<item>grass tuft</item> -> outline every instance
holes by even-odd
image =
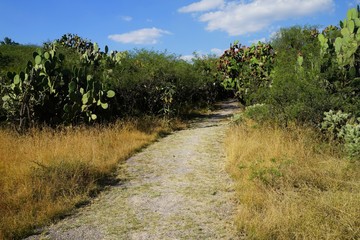
[[[116,179],[116,171],[119,167],[119,163],[127,158],[133,153],[156,139],[158,134],[171,130],[162,123],[162,120],[146,119],[121,122],[107,126],[68,128],[57,130],[46,128],[41,130],[33,129],[25,135],[19,135],[9,130],[4,129],[0,130],[0,239],[18,239],[32,233],[37,228],[64,216],[77,206],[89,200],[89,197],[98,192],[104,184]]]
[[[327,147],[320,143],[311,129],[293,127],[284,130],[279,128],[262,126],[251,127],[244,125],[233,126],[226,141],[228,162],[227,168],[235,180],[239,203],[236,215],[237,227],[250,239],[360,239],[360,165],[342,158],[329,146]]]

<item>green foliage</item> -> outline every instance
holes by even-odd
[[[360,160],[360,118],[354,119],[355,118],[350,118],[351,114],[340,112],[342,111],[335,112],[331,110],[324,113],[325,117],[324,116],[323,121],[321,124],[321,128],[330,139],[339,141],[340,143],[344,144],[345,150],[349,158],[355,160]]]
[[[26,69],[18,74],[11,72],[8,73],[8,80],[3,87],[3,92],[2,96],[3,104],[3,109],[5,109],[7,115],[8,121],[15,123],[16,122],[20,131],[34,123],[35,119],[40,115],[39,112],[49,112],[53,109],[55,113],[59,109],[55,106],[52,106],[52,108],[48,109],[48,104],[57,102],[56,92],[56,88],[55,84],[61,81],[61,77],[59,73],[59,68],[62,58],[58,58],[54,49],[50,52],[46,52],[46,58],[44,53],[38,52],[34,52],[34,62],[28,62]]]
[[[0,41],[0,45],[18,45],[20,44],[14,41],[10,38],[9,37],[5,37],[3,41]]]
[[[246,108],[244,112],[244,116],[253,120],[261,124],[266,122],[272,119],[273,118],[271,110],[269,105],[263,104],[256,104],[246,107]]]
[[[356,123],[348,124],[345,125],[344,132],[344,146],[346,151],[349,158],[355,160],[360,160],[360,118],[358,118]]]
[[[218,68],[222,74],[223,86],[227,89],[234,90],[236,95],[240,100],[244,104],[250,105],[263,100],[263,92],[267,90],[271,84],[271,72],[273,67],[275,52],[270,44],[265,44],[260,42],[256,45],[252,45],[251,47],[245,47],[237,42],[231,45],[229,50],[226,50],[224,54],[220,58]]]
[[[211,57],[203,58],[195,58],[192,64],[181,59],[177,56],[166,52],[158,52],[142,49],[130,51],[123,59],[120,64],[113,68],[113,76],[110,80],[110,84],[117,93],[117,108],[120,116],[129,115],[156,114],[160,114],[168,116],[185,112],[189,108],[201,104],[209,104],[215,101],[224,91],[216,77],[216,59]]]
[[[0,76],[6,76],[7,72],[11,71],[12,72],[19,72],[25,69],[27,65],[29,59],[32,59],[32,55],[34,51],[36,51],[39,47],[35,46],[25,45],[0,45]]]
[[[359,8],[351,8],[347,14],[347,18],[340,22],[340,28],[330,26],[324,30],[322,34],[319,35],[319,41],[321,45],[321,52],[323,59],[322,72],[326,82],[326,87],[332,94],[338,105],[337,107],[349,112],[353,112],[356,116],[360,116],[360,100],[359,96],[360,90],[360,48],[360,13]]]
[[[231,122],[234,124],[238,125],[242,123],[243,123],[244,119],[244,114],[242,113],[236,113],[238,114],[234,114],[231,119]]]
[[[325,116],[321,124],[321,128],[330,139],[336,139],[341,138],[342,132],[343,134],[343,129],[350,117],[350,114],[346,113],[344,113],[340,110],[336,112],[332,110],[329,111],[324,113]]]
[[[114,74],[113,85],[118,93],[120,106],[119,107],[125,114],[136,115],[144,113],[154,113],[163,112],[170,113],[170,108],[174,101],[174,95],[176,91],[174,72],[175,57],[164,53],[158,53],[145,50],[137,50],[132,52],[131,52],[122,60],[122,64],[114,68]]]
[[[286,125],[289,121],[295,121],[301,123],[312,123],[316,125],[321,122],[322,117],[322,113],[328,109],[330,104],[327,91],[324,88],[320,73],[321,60],[320,53],[319,42],[317,38],[318,31],[313,27],[293,27],[286,29],[281,29],[278,35],[273,40],[273,44],[277,54],[276,61],[272,75],[273,82],[269,92],[269,97],[267,101],[272,107],[278,121]]]
[[[192,63],[184,61],[178,56],[164,52],[155,52],[142,49],[128,52],[109,51],[107,46],[103,52],[97,44],[73,34],[66,34],[53,43],[46,43],[33,54],[25,54],[25,46],[0,46],[0,49],[19,47],[19,59],[33,59],[32,61],[19,64],[11,50],[7,52],[0,51],[0,64],[6,65],[0,74],[1,87],[0,112],[1,121],[6,115],[7,121],[16,125],[18,130],[22,130],[36,123],[44,123],[54,126],[61,124],[73,124],[114,119],[119,117],[149,114],[162,115],[166,117],[187,112],[190,108],[210,104],[220,97],[226,96],[226,92],[221,85],[217,77],[217,59],[211,56],[194,58]],[[15,69],[10,65],[16,62]],[[5,56],[9,56],[9,62]]]
[[[55,125],[63,123],[71,124],[75,124],[82,121],[90,122],[98,119],[98,113],[103,113],[102,109],[108,109],[109,105],[108,102],[110,98],[114,97],[114,92],[106,89],[103,83],[98,79],[91,75],[91,71],[96,71],[100,65],[99,61],[106,57],[95,45],[90,49],[81,55],[81,67],[77,68],[75,65],[72,71],[63,67],[63,63],[65,56],[57,51],[57,43],[46,46],[46,50],[33,52],[33,62],[28,62],[25,72],[16,73],[12,72],[8,72],[8,81],[3,85],[2,92],[3,109],[5,110],[8,121],[17,125],[17,129],[21,131],[38,122],[44,122],[51,125]]]
[[[262,124],[266,123],[274,119],[270,105],[264,104],[253,104],[255,105],[247,106],[243,112],[239,113],[233,115],[231,121],[235,124],[239,124],[243,123],[245,119],[250,119],[255,121],[260,124]]]

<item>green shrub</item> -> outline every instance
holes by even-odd
[[[26,45],[0,45],[0,75],[5,77],[8,71],[14,72],[18,72],[21,71],[25,69],[27,65],[27,63],[32,57],[33,52],[40,48],[40,47],[36,46]]]
[[[325,133],[329,138],[334,140],[335,139],[342,138],[344,126],[345,126],[350,116],[350,114],[346,113],[344,113],[340,110],[336,112],[332,110],[331,110],[327,112],[324,112],[325,118],[324,116],[323,121],[321,124],[321,130],[325,132]]]
[[[320,77],[320,61],[321,63],[319,43],[317,39],[317,30],[313,27],[294,27],[287,29],[282,29],[278,35],[273,41],[273,45],[277,52],[276,62],[272,75],[273,81],[271,86],[267,103],[271,105],[278,121],[286,126],[289,122],[294,121],[300,123],[310,123],[316,125],[321,122],[323,112],[328,110],[331,105],[328,92],[324,88],[323,83]]]
[[[236,125],[241,124],[244,120],[244,114],[242,113],[236,113],[238,114],[234,114],[231,119],[231,122]]]
[[[230,49],[226,50],[220,58],[218,63],[219,75],[222,80],[222,84],[226,89],[233,90],[236,96],[242,104],[247,105],[262,102],[264,99],[264,93],[266,93],[271,84],[271,74],[275,57],[275,52],[271,44],[263,43],[260,42],[249,47],[242,46],[237,40],[232,45],[231,43]]]
[[[222,87],[216,77],[216,58],[210,57],[199,57],[194,59],[192,64],[180,59],[178,56],[164,52],[158,52],[142,49],[130,51],[120,64],[113,69],[113,77],[108,80],[109,84],[116,90],[117,94],[116,101],[117,107],[116,112],[121,116],[127,115],[160,114],[165,114],[169,115],[180,114],[189,108],[213,103],[217,99],[223,96],[224,89]]]
[[[346,151],[349,158],[355,160],[360,160],[360,119],[358,119],[357,123],[353,124],[346,124],[344,130],[344,146]]]
[[[324,29],[324,31],[318,37],[321,48],[322,63],[321,70],[321,74],[323,77],[326,89],[330,92],[332,96],[337,101],[333,101],[333,105],[344,111],[349,112],[358,117],[360,116],[360,74],[359,70],[360,66],[360,39],[359,35],[360,27],[360,7],[349,9],[347,13],[347,18],[340,22],[339,27],[330,26]]]
[[[105,53],[100,51],[98,45],[91,43],[85,53],[81,55],[81,64],[79,68],[74,64],[71,70],[64,67],[63,63],[65,59],[64,55],[58,51],[57,47],[62,42],[56,42],[45,47],[43,51],[39,50],[32,55],[33,61],[28,61],[25,71],[15,72],[8,72],[7,77],[0,85],[0,89],[2,104],[2,112],[5,112],[8,122],[16,126],[20,132],[38,123],[44,123],[54,126],[61,124],[76,124],[93,121],[106,116],[106,111],[109,107],[109,99],[115,96],[115,92],[106,88],[106,84],[102,80],[101,75],[105,75],[108,72],[102,66],[113,59]]]
[[[272,119],[273,117],[271,111],[270,106],[266,104],[256,104],[246,107],[245,111],[244,112],[244,116],[253,120],[261,124]]]
[[[360,118],[354,119],[355,118],[350,118],[351,114],[345,113],[341,111],[335,112],[331,110],[324,113],[325,117],[324,116],[323,121],[321,124],[321,128],[329,138],[329,139],[338,141],[340,143],[344,145],[345,151],[347,155],[350,159],[356,159],[356,160],[360,159]]]

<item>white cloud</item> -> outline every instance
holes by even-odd
[[[249,43],[253,44],[257,44],[259,42],[265,43],[266,42],[266,38],[264,37],[259,39],[250,40]]]
[[[220,8],[220,4],[215,11],[208,11],[200,15],[199,20],[207,23],[206,30],[211,31],[218,30],[227,32],[231,36],[243,35],[258,32],[268,27],[275,22],[292,18],[308,16],[320,12],[328,11],[332,9],[334,5],[333,0],[252,0],[250,1],[226,1]],[[199,4],[206,0],[196,2]]]
[[[279,31],[274,31],[270,33],[269,38],[270,40],[274,39],[280,34]]]
[[[190,55],[186,55],[180,56],[180,59],[184,60],[188,62],[193,62],[193,59],[198,59],[196,58],[202,59],[206,59],[207,57],[215,55],[216,57],[220,57],[224,52],[225,51],[217,48],[212,48],[210,51],[210,55],[209,53],[205,53],[202,51],[196,51],[192,54]]]
[[[128,22],[132,21],[133,18],[130,16],[121,16],[121,19]]]
[[[217,48],[212,48],[211,51],[211,53],[215,54],[217,56],[221,56],[224,52],[225,51]]]
[[[154,44],[158,43],[159,38],[166,34],[172,34],[168,31],[164,30],[153,27],[154,28],[146,28],[126,33],[109,35],[108,38],[114,41],[122,43],[143,44]]]
[[[182,55],[184,56],[180,56],[180,60],[181,59],[188,62],[192,62],[192,60],[194,57],[194,55]]]
[[[224,0],[201,0],[200,2],[196,2],[189,5],[183,7],[178,10],[180,12],[187,13],[191,12],[206,11],[220,7],[224,4]]]

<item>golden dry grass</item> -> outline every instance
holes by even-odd
[[[360,167],[358,162],[351,162],[346,159],[342,159],[330,146],[317,141],[314,133],[308,129],[295,127],[286,130],[272,127],[246,125],[234,126],[231,130],[226,141],[228,162],[227,168],[234,178],[239,202],[236,217],[237,225],[240,231],[250,239],[360,239]]]
[[[148,120],[144,121],[139,121],[135,124],[130,122],[120,123],[105,127],[82,128],[57,130],[45,129],[41,130],[33,129],[28,134],[20,136],[9,130],[0,130],[0,239],[9,239],[20,238],[30,233],[34,228],[48,223],[73,209],[76,205],[88,199],[90,195],[99,189],[100,182],[113,177],[119,162],[127,158],[138,149],[155,140],[159,133],[165,130],[160,121]]]

